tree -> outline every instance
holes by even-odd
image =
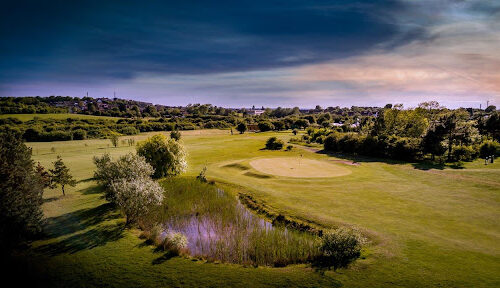
[[[181,137],[181,133],[177,130],[173,130],[175,131],[171,131],[170,136],[170,138],[175,140],[178,141],[179,141]]]
[[[155,171],[153,175],[154,178],[160,178],[166,176],[174,176],[186,171],[187,167],[186,154],[184,147],[178,142],[172,139],[168,139],[163,135],[159,134],[151,137],[144,141],[139,143],[137,149],[137,153],[145,158],[148,163],[153,167]]]
[[[36,168],[35,166],[35,171],[39,176],[42,182],[44,188],[46,188],[50,187],[51,181],[51,177],[50,173],[46,171],[44,167],[42,166],[40,162],[38,162]]]
[[[282,140],[280,140],[275,137],[270,137],[266,142],[266,149],[271,150],[280,150],[282,149],[284,144]]]
[[[54,169],[50,169],[51,179],[51,188],[55,188],[59,185],[61,186],[63,195],[65,195],[65,186],[68,185],[72,187],[76,186],[76,182],[71,174],[69,169],[64,163],[62,160],[61,156],[57,155],[57,160],[53,163],[54,165]]]
[[[485,110],[486,113],[490,113],[496,111],[496,106],[492,105],[489,105]]]
[[[270,131],[274,129],[274,127],[272,123],[268,121],[263,121],[258,123],[259,130],[262,132]]]
[[[133,180],[137,178],[149,178],[154,174],[154,170],[150,164],[146,162],[146,158],[132,153],[127,154],[122,156],[117,160],[113,162],[109,154],[105,154],[101,157],[95,156],[93,159],[94,164],[96,165],[96,169],[94,173],[94,177],[99,184],[103,185],[106,189],[105,198],[111,202],[115,202],[115,196],[112,189],[110,189],[111,183],[120,179]]]
[[[455,140],[463,133],[466,126],[466,121],[468,117],[467,112],[460,110],[455,110],[450,112],[443,114],[440,120],[447,142],[448,150],[448,160],[452,160],[452,148]]]
[[[24,144],[20,133],[5,129],[0,132],[0,221],[0,249],[7,249],[12,245],[16,245],[21,241],[41,231],[43,213],[41,208],[44,184],[42,179],[36,172],[34,168],[34,163],[31,157],[31,149]]]
[[[137,221],[142,216],[148,213],[152,207],[161,205],[163,200],[163,190],[158,183],[148,178],[136,178],[132,180],[124,179],[123,178],[112,182],[110,188],[113,192],[116,198],[116,202],[126,216],[126,224],[129,225]]]
[[[118,146],[119,140],[119,135],[115,133],[114,133],[110,135],[110,140],[112,144],[115,148]]]
[[[236,129],[241,133],[239,134],[242,134],[247,131],[247,127],[246,123],[242,122],[241,122],[237,125]]]

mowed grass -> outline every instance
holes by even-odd
[[[0,114],[0,119],[11,118],[15,118],[20,120],[24,122],[27,121],[32,120],[36,117],[42,119],[65,119],[69,118],[78,119],[103,119],[117,121],[120,117],[99,116],[79,114],[63,113],[50,113],[46,114]]]
[[[362,158],[354,159],[362,165],[352,166],[336,161],[332,163],[350,171],[349,175],[326,178],[298,178],[273,175],[269,177],[248,165],[253,160],[262,158],[297,157],[322,161],[336,160],[338,158],[298,148],[290,152],[261,150],[267,138],[273,135],[285,140],[292,136],[290,132],[231,135],[227,129],[183,132],[183,140],[189,153],[189,175],[196,175],[207,165],[209,178],[237,186],[231,193],[246,192],[275,212],[314,222],[324,226],[352,225],[362,230],[371,240],[363,259],[358,260],[351,268],[322,274],[305,265],[296,265],[283,268],[255,268],[198,261],[177,257],[171,258],[147,245],[138,237],[139,231],[123,229],[123,217],[106,204],[92,178],[93,171],[92,156],[109,152],[114,156],[134,151],[134,147],[109,148],[109,140],[89,140],[65,142],[31,143],[36,160],[47,166],[60,154],[80,183],[63,198],[59,190],[48,190],[45,195],[44,211],[48,219],[46,227],[47,238],[35,242],[27,254],[28,269],[53,287],[82,286],[142,287],[175,286],[208,287],[230,286],[263,287],[329,287],[341,285],[348,287],[499,287],[500,280],[500,163],[485,166],[481,161],[465,164],[465,169],[432,169],[418,165],[384,162]],[[131,136],[139,141],[153,133]]]

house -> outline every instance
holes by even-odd
[[[247,126],[247,130],[250,132],[260,132],[260,130],[257,124],[248,124]]]
[[[250,110],[249,113],[251,115],[260,115],[264,113],[266,111],[264,110]]]

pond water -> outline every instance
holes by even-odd
[[[270,232],[274,229],[273,224],[269,222],[251,212],[242,204],[241,204],[238,199],[232,219],[225,219],[216,215],[192,215],[188,217],[171,217],[164,225],[166,235],[166,231],[181,232],[187,237],[189,253],[193,256],[201,256],[206,257],[214,256],[222,250],[226,250],[230,247],[239,247],[239,250],[243,250],[249,246],[252,235]],[[226,197],[222,189],[216,189],[220,197]]]

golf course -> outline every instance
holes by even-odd
[[[67,190],[63,197],[60,189],[45,190],[43,209],[46,220],[43,237],[33,242],[30,248],[19,253],[16,264],[38,281],[52,287],[80,287],[89,286],[112,287],[179,287],[341,287],[494,287],[500,285],[500,166],[498,161],[486,166],[482,160],[467,162],[459,169],[422,163],[406,163],[374,158],[322,153],[296,144],[290,151],[272,151],[263,149],[266,139],[273,136],[286,142],[294,135],[290,131],[237,134],[233,135],[227,130],[205,130],[183,131],[181,142],[186,146],[188,171],[176,177],[195,177],[206,166],[206,178],[234,197],[250,197],[264,219],[268,215],[278,215],[321,229],[330,229],[346,226],[357,230],[368,239],[362,249],[361,257],[345,269],[321,271],[308,264],[295,264],[278,268],[223,263],[184,256],[173,256],[157,249],[141,238],[139,229],[125,227],[125,218],[103,198],[102,190],[93,179],[95,167],[91,158],[108,153],[113,157],[135,151],[135,147],[121,143],[115,148],[107,139],[30,143],[34,160],[49,168],[60,154],[78,183]],[[134,138],[137,143],[162,131],[122,137],[121,139]]]

